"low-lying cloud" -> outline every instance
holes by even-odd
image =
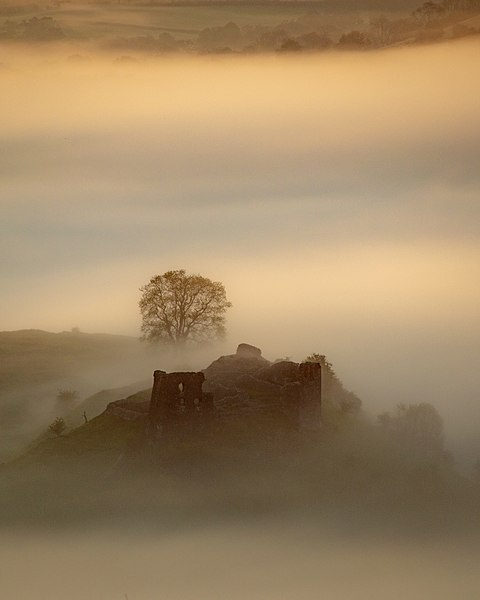
[[[307,57],[173,58],[119,65],[104,57],[76,65],[59,56],[34,62],[11,52],[8,67],[0,72],[3,93],[0,102],[2,141],[1,173],[2,329],[33,327],[57,330],[71,327],[136,334],[138,330],[138,289],[154,273],[182,267],[224,282],[234,306],[228,319],[231,345],[244,340],[261,345],[270,358],[287,355],[300,359],[312,350],[327,353],[341,376],[374,411],[399,402],[432,401],[448,419],[459,450],[468,444],[470,459],[480,448],[473,443],[480,421],[478,405],[479,257],[478,151],[480,140],[478,113],[479,84],[474,65],[478,41],[362,54],[340,53]]]

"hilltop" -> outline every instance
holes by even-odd
[[[309,398],[314,400],[317,363],[269,362],[256,347],[241,345],[235,354],[220,357],[199,373],[166,373],[156,370],[155,382],[175,385],[175,403],[170,406],[172,423],[158,439],[148,434],[150,399],[157,393],[148,387],[122,399],[109,402],[100,415],[61,436],[46,435],[19,458],[0,467],[0,523],[82,526],[90,524],[166,527],[187,522],[203,523],[205,519],[285,513],[320,516],[361,528],[369,519],[391,523],[403,530],[407,521],[414,529],[422,522],[461,526],[478,517],[477,503],[479,487],[457,475],[443,445],[441,418],[430,405],[406,406],[394,415],[383,415],[377,424],[370,422],[362,412],[360,400],[345,388],[324,356],[314,355],[322,364],[323,377],[320,427],[306,427],[289,408],[303,388],[307,391],[304,417],[317,418],[308,408]],[[200,402],[213,400],[215,414],[199,420],[193,407],[193,423],[185,412],[184,397],[188,402],[188,381],[195,379],[205,385],[205,397]],[[97,395],[96,402],[107,402],[114,390]],[[458,510],[450,512],[453,501]]]
[[[345,389],[325,357],[319,357],[323,364],[323,379],[310,379],[314,374],[305,373],[301,365],[288,360],[271,362],[263,357],[259,348],[241,343],[235,354],[218,357],[200,373],[172,373],[173,378],[186,382],[193,377],[203,382],[203,397],[211,399],[213,412],[209,427],[197,427],[200,405],[193,406],[193,423],[183,407],[183,384],[174,385],[169,411],[173,426],[169,434],[168,444],[173,441],[174,453],[178,442],[183,445],[186,435],[194,445],[203,438],[213,445],[231,442],[236,435],[242,447],[261,445],[294,432],[315,431],[320,427],[336,430],[342,420],[361,413],[361,401],[355,394]],[[45,432],[38,441],[32,444],[27,452],[12,463],[16,465],[67,464],[74,459],[80,463],[91,462],[107,470],[117,461],[126,457],[139,458],[131,454],[132,448],[151,446],[153,441],[148,435],[150,403],[156,394],[151,386],[138,390],[142,383],[99,392],[79,403],[66,417],[69,423],[82,422],[80,426],[71,428],[60,437]],[[80,417],[86,410],[95,417],[84,422]],[[160,439],[160,450],[153,452],[161,457],[164,439]],[[315,367],[320,368],[319,363],[310,363]],[[164,371],[155,371],[155,377]]]
[[[280,360],[273,363],[263,357],[259,349],[242,343],[235,354],[218,357],[198,375],[205,380],[203,385],[204,393],[212,397],[217,431],[230,427],[233,422],[236,430],[240,425],[243,432],[258,431],[264,438],[267,434],[267,430],[276,429],[284,430],[289,418],[289,405],[295,402],[294,398],[298,387],[298,364],[288,360]],[[83,454],[90,455],[95,448],[103,448],[102,452],[123,453],[129,444],[129,429],[134,433],[144,431],[147,424],[152,386],[142,388],[142,382],[122,387],[101,391],[79,403],[65,416],[69,423],[80,423],[83,411],[95,417],[61,437],[45,435],[37,445],[33,445],[26,455],[29,462],[37,457],[61,456],[65,448],[75,448],[74,453],[78,458]],[[325,357],[318,357],[323,363],[323,395],[318,388],[318,402],[321,407],[323,425],[335,429],[340,419],[350,414],[358,414],[361,409],[361,401],[355,394],[345,389]],[[123,447],[115,432],[118,428],[125,434]],[[178,373],[181,380],[190,378],[194,373]],[[305,418],[310,420],[320,418],[307,411]],[[174,405],[172,409],[177,415],[182,412],[181,406]],[[108,441],[113,431],[113,441],[111,447]],[[307,429],[314,427],[307,422]],[[101,438],[96,440],[96,431]],[[294,424],[286,429],[296,428]]]

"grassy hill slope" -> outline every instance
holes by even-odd
[[[77,372],[79,366],[85,367],[94,366],[100,361],[113,361],[138,348],[138,340],[132,337],[103,334],[91,334],[76,332],[53,333],[39,330],[0,331],[0,395],[23,386],[43,384],[50,381],[65,378]]]
[[[143,383],[137,385],[131,383],[149,376],[156,364],[156,356],[136,338],[126,336],[75,332],[54,333],[38,330],[0,331],[0,460],[5,460],[15,454],[29,441],[40,434],[56,416],[72,416],[72,426],[81,424],[84,409],[90,418],[102,412],[110,401],[119,399],[148,386]],[[73,411],[61,410],[57,403],[56,396],[61,389],[76,390],[79,399],[88,398]],[[100,389],[104,392],[89,398]]]

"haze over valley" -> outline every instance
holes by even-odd
[[[31,328],[118,333],[139,336],[138,289],[154,272],[184,267],[224,282],[235,307],[229,312],[227,350],[242,340],[256,342],[270,358],[289,355],[299,360],[314,350],[324,352],[374,411],[406,401],[434,401],[454,430],[456,448],[465,453],[464,440],[476,444],[478,380],[479,285],[477,127],[478,82],[472,71],[480,47],[474,42],[376,53],[299,57],[158,59],[155,63],[114,66],[104,57],[86,64],[72,64],[61,55],[47,58],[18,55],[2,73],[3,154],[2,163],[2,328],[8,330]]]
[[[477,587],[480,435],[480,246],[478,77],[480,12],[475,2],[362,6],[298,3],[161,5],[63,4],[0,4],[0,161],[0,277],[0,526],[5,534],[0,553],[6,571],[2,589],[23,600],[196,598],[318,598],[319,589],[340,600],[474,597]],[[150,305],[138,305],[154,275],[182,276],[182,269],[216,283],[222,309],[212,318],[218,334],[199,343],[172,338],[164,345],[139,340]],[[162,446],[152,433],[148,413],[153,371],[205,373],[205,403],[213,393],[214,424]],[[319,364],[322,415],[308,433],[296,429],[278,406],[309,386],[303,361]],[[222,417],[225,406],[238,411],[238,422]],[[380,18],[388,19],[388,37],[379,38]],[[243,356],[240,343],[254,344]],[[183,403],[184,384],[175,392]]]

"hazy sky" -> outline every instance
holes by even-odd
[[[480,137],[478,64],[480,43],[471,42],[355,55],[349,53],[299,57],[167,59],[137,64],[114,64],[108,59],[72,63],[64,58],[26,60],[8,52],[0,73],[0,123],[1,265],[0,329],[40,328],[138,334],[138,289],[153,274],[180,267],[224,282],[234,307],[229,314],[228,349],[243,341],[261,346],[270,358],[288,355],[298,359],[315,350],[330,357],[345,383],[359,393],[373,411],[398,402],[434,401],[456,427],[458,446],[476,439],[480,421],[479,397],[480,271]]]

